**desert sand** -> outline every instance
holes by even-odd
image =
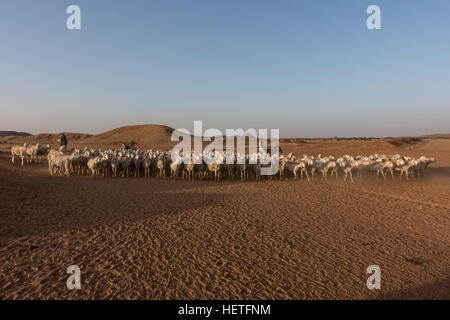
[[[397,139],[357,140],[285,140],[281,145],[284,152],[330,155],[388,153],[398,153],[414,156],[434,156],[437,160],[426,177],[409,181],[386,181],[368,180],[346,183],[332,179],[308,183],[304,181],[189,181],[168,179],[68,177],[50,177],[45,163],[24,166],[12,165],[7,151],[11,144],[25,141],[47,143],[44,136],[2,138],[0,161],[0,299],[406,299],[450,299],[450,218],[450,139],[423,139],[416,141]],[[69,147],[82,146],[116,147],[136,134],[125,136],[108,133],[101,138],[87,135],[69,136]],[[376,264],[381,268],[381,290],[370,290],[366,288],[367,266]],[[66,268],[75,264],[81,267],[82,290],[68,290]],[[141,141],[142,147],[167,148],[165,131],[155,131],[150,141]],[[48,135],[48,141],[54,143],[54,136]]]

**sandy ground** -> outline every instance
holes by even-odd
[[[450,218],[450,140],[437,139],[398,149],[401,154],[436,156],[438,161],[425,178],[412,181],[383,181],[369,180],[352,184],[334,180],[310,183],[297,181],[225,182],[98,178],[86,177],[49,177],[46,165],[13,166],[5,153],[0,155],[0,299],[311,299],[384,299],[409,298],[450,299]],[[397,151],[393,146],[343,141],[300,145],[283,145],[283,149],[306,153],[320,152],[324,154],[381,152]],[[82,290],[71,291],[66,288],[67,267],[74,264],[80,266],[82,275]],[[382,290],[368,290],[366,268],[373,264],[381,266]]]

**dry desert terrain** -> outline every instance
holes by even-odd
[[[352,183],[334,179],[309,183],[305,181],[192,181],[168,179],[73,177],[49,177],[47,164],[12,165],[8,151],[12,143],[32,142],[55,143],[55,136],[1,137],[0,152],[0,299],[406,299],[450,299],[450,139],[424,139],[413,141],[399,139],[353,140],[286,140],[281,143],[283,151],[299,154],[366,155],[377,153],[433,156],[438,160],[430,169],[426,177],[408,181],[386,181],[371,179]],[[69,135],[69,146],[118,147],[121,140],[129,141],[136,132],[128,136],[116,132],[101,136]],[[66,268],[71,265],[81,266],[82,290],[68,290],[66,286]],[[375,264],[381,267],[382,290],[368,290],[366,268]],[[162,128],[140,134],[154,137],[141,143],[146,147],[168,148]]]

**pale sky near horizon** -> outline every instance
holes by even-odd
[[[0,130],[14,130],[34,133],[49,132],[71,132],[98,133],[125,125],[142,124],[160,124],[192,130],[194,120],[203,120],[203,128],[279,128],[281,137],[305,137],[400,136],[450,132],[450,0],[280,0],[192,0],[155,1],[83,0],[1,0],[0,5]],[[66,25],[66,8],[73,3],[81,7],[82,30],[67,30]],[[377,3],[381,8],[382,30],[371,31],[366,28],[367,6]]]

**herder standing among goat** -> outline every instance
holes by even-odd
[[[62,134],[58,140],[57,141],[60,145],[60,147],[65,146],[63,147],[67,147],[67,142],[68,144],[67,137],[64,135],[66,134]]]

